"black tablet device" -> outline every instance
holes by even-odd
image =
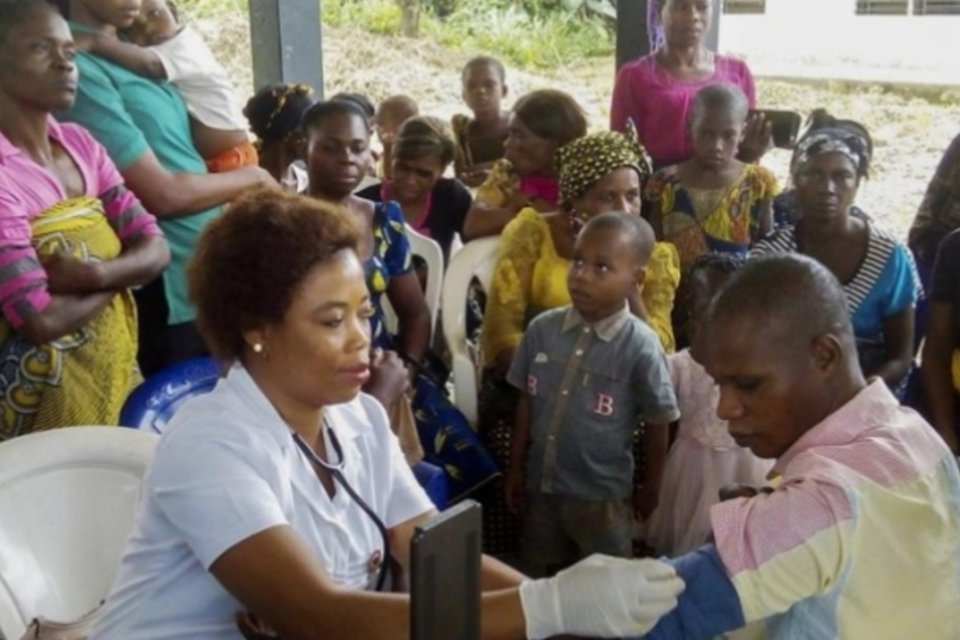
[[[759,109],[750,111],[750,115],[757,114],[763,115],[766,120],[771,123],[772,134],[774,145],[779,148],[792,148],[797,140],[802,120],[800,114],[792,111]]]
[[[481,507],[477,502],[466,500],[439,514],[422,527],[417,527],[411,541],[410,591],[411,595],[411,640],[480,640],[481,560],[482,544]]]

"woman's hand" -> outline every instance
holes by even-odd
[[[522,471],[514,470],[510,470],[507,475],[504,486],[505,494],[505,501],[508,509],[511,513],[518,514],[523,510],[525,501],[524,497],[525,487],[524,475]]]
[[[465,167],[459,176],[461,182],[468,187],[473,188],[478,188],[486,181],[490,174],[490,163],[483,165],[472,165]]]
[[[245,640],[275,640],[281,637],[268,626],[257,618],[254,614],[247,612],[237,614],[236,619],[237,625]]]
[[[678,595],[684,590],[684,584],[670,565],[656,560],[629,560],[596,554],[561,572],[552,578],[521,583],[520,593],[528,638],[545,638],[565,633],[588,637],[617,637],[642,635],[650,630],[660,618],[676,606]]]
[[[750,163],[759,161],[766,152],[773,146],[772,125],[762,114],[756,113],[748,119],[739,148],[739,160]]]
[[[103,289],[102,282],[99,271],[99,263],[85,261],[63,252],[58,252],[42,259],[42,265],[46,273],[48,290],[51,294],[74,295],[91,293]]]
[[[391,407],[409,388],[410,380],[407,370],[402,360],[396,352],[374,349],[371,360],[371,376],[364,390],[378,399],[387,408]]]

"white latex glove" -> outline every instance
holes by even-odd
[[[537,640],[563,634],[591,637],[616,638],[641,635],[649,631],[661,617],[676,606],[678,594],[684,590],[684,584],[669,564],[651,559],[631,560],[596,554],[559,573],[553,578],[524,581],[520,587],[520,596],[526,623],[527,638]]]

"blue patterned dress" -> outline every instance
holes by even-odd
[[[471,493],[501,475],[494,459],[484,447],[464,416],[450,401],[446,394],[443,382],[424,372],[416,374],[412,402],[421,443],[427,461],[443,468],[451,483],[451,499],[455,501]],[[372,345],[387,350],[397,348],[396,337],[390,334],[385,324],[382,300],[393,278],[406,274],[413,269],[411,249],[405,230],[404,217],[399,204],[392,202],[376,203],[372,226],[374,241],[373,256],[364,264],[367,283],[375,313],[371,321]]]

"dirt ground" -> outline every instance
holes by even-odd
[[[944,90],[920,90],[902,87],[826,82],[800,82],[757,78],[759,101],[764,108],[794,109],[805,115],[817,107],[824,107],[836,116],[864,122],[874,137],[876,151],[870,179],[861,189],[858,203],[883,226],[901,233],[906,231],[944,149],[960,130],[960,92],[955,88]],[[324,29],[324,68],[327,95],[340,91],[362,91],[375,101],[392,94],[405,93],[416,99],[424,113],[447,117],[461,110],[459,70],[470,54],[447,51],[429,41],[377,36],[354,29]],[[613,59],[597,59],[584,62],[577,60],[547,76],[508,69],[510,99],[535,88],[552,87],[568,91],[584,105],[595,129],[606,125],[614,75]],[[198,24],[232,75],[242,96],[252,94],[251,60],[248,29],[245,16],[237,15]],[[774,149],[763,162],[786,181],[789,152]]]

